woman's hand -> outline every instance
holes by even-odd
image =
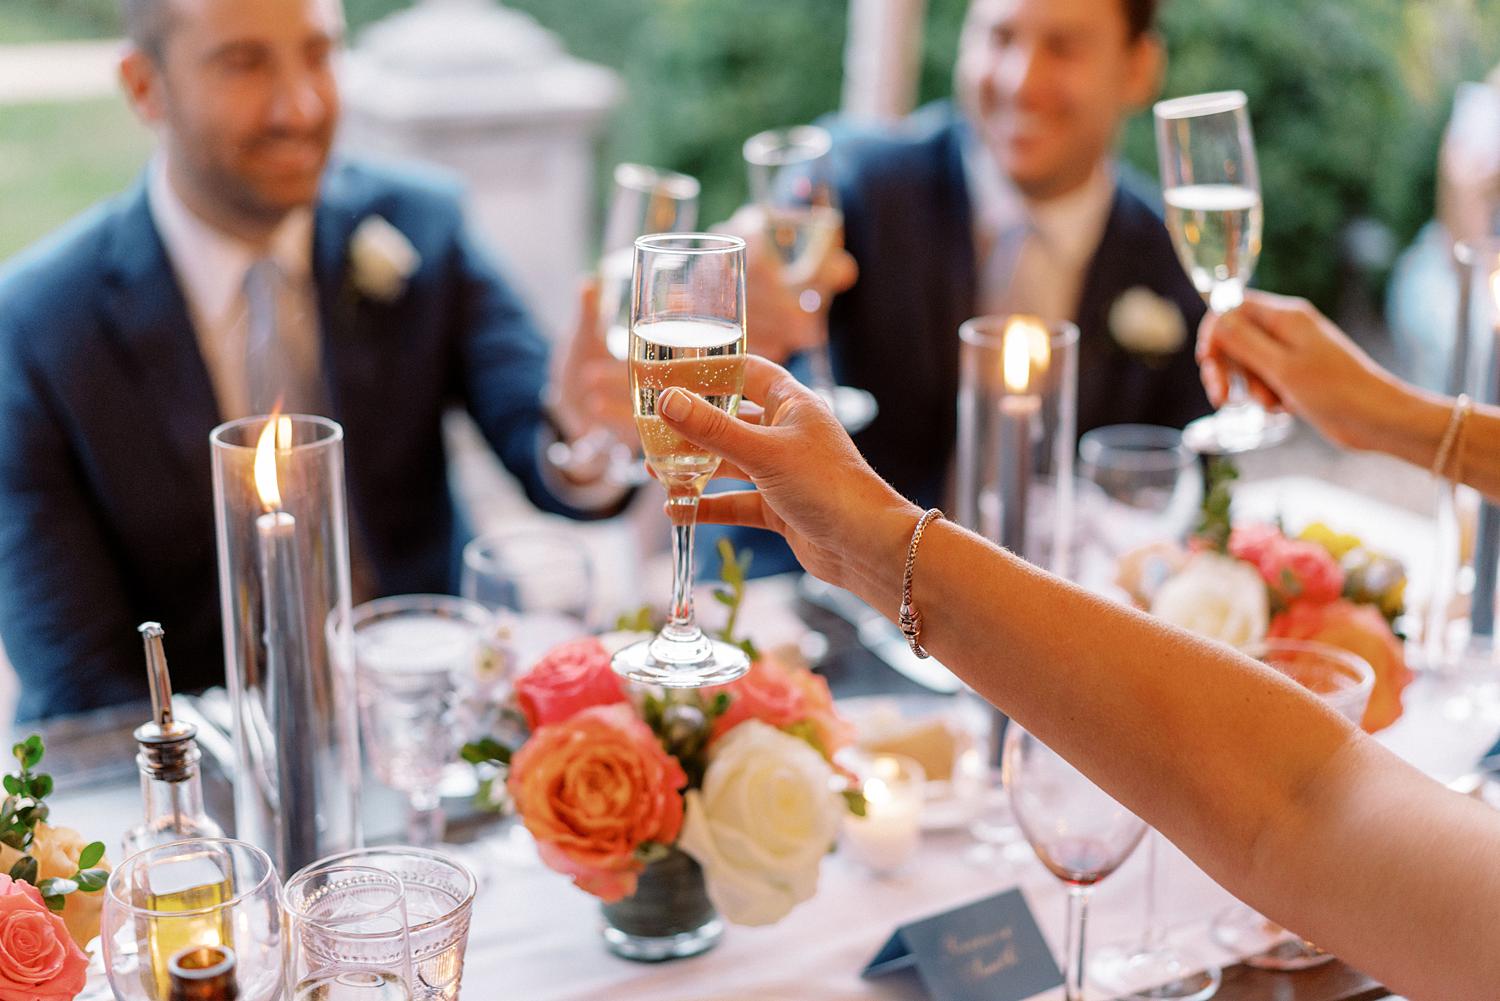
[[[1356,448],[1371,448],[1399,393],[1399,385],[1326,317],[1304,300],[1248,290],[1243,305],[1225,314],[1208,313],[1200,327],[1197,355],[1204,387],[1215,406],[1222,405],[1227,394],[1229,368],[1244,370],[1254,395],[1265,405],[1282,407],[1302,418],[1335,444]]]
[[[752,481],[758,490],[705,495],[698,510],[701,521],[769,529],[785,536],[803,567],[818,577],[880,602],[880,608],[898,598],[905,550],[920,511],[883,481],[868,465],[825,404],[781,367],[754,355],[746,360],[745,397],[760,407],[745,407],[747,420],[732,417],[693,394],[674,388],[661,395],[657,414],[684,437],[724,457],[718,476]],[[758,410],[759,424],[750,423]]]

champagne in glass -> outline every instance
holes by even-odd
[[[645,455],[666,489],[673,532],[673,597],[669,622],[654,639],[618,650],[611,663],[617,672],[634,681],[666,687],[697,687],[727,683],[749,670],[748,657],[736,646],[707,637],[695,622],[692,600],[693,543],[698,504],[704,488],[720,462],[719,457],[683,439],[656,415],[661,394],[672,386],[692,392],[731,415],[737,412],[743,390],[745,343],[744,241],[734,237],[703,234],[660,234],[636,240],[632,295],[630,381],[634,412]]]
[[[646,234],[691,231],[696,221],[700,184],[691,176],[635,163],[620,163],[614,170],[614,187],[603,233],[599,268],[601,325],[610,353],[621,361],[627,360],[629,347],[630,297],[635,239]]]
[[[1245,95],[1239,90],[1190,96],[1159,102],[1154,107],[1162,188],[1167,209],[1167,225],[1182,266],[1212,309],[1221,313],[1238,306],[1255,267],[1261,244],[1262,212],[1258,172]],[[1269,413],[1249,397],[1243,374],[1232,372],[1227,400],[1217,413],[1190,423],[1184,431],[1184,440],[1196,453],[1229,454],[1269,447],[1288,437],[1293,421],[1287,413]]]
[[[782,285],[796,292],[801,310],[817,314],[825,304],[813,281],[826,258],[842,243],[843,219],[833,175],[831,135],[824,129],[812,125],[760,133],[747,140],[743,148],[752,195],[764,213],[767,238],[782,262]],[[828,402],[845,429],[854,434],[872,422],[878,410],[874,397],[864,390],[836,384],[826,341],[805,353],[810,371],[809,386]]]

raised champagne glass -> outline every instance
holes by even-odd
[[[1239,90],[1181,97],[1156,103],[1154,113],[1167,227],[1180,261],[1193,284],[1215,312],[1223,313],[1240,305],[1260,253],[1262,241],[1262,203],[1258,171],[1245,94]],[[1184,443],[1200,454],[1232,454],[1273,446],[1288,437],[1294,424],[1289,414],[1268,412],[1250,397],[1243,373],[1231,371],[1226,403],[1214,414],[1192,422],[1184,429]]]
[[[613,669],[633,681],[670,688],[684,688],[723,684],[745,674],[750,667],[746,654],[737,646],[707,637],[695,622],[692,598],[693,544],[698,505],[704,489],[720,462],[720,457],[683,439],[657,416],[658,399],[671,386],[690,391],[730,415],[737,414],[743,390],[746,343],[745,327],[744,240],[730,236],[703,234],[656,234],[636,239],[632,288],[629,373],[634,413],[646,460],[666,490],[673,533],[673,595],[669,621],[655,638],[625,647],[613,656]]]
[[[766,235],[782,266],[782,283],[797,294],[799,307],[807,313],[819,313],[826,305],[813,280],[828,255],[842,243],[843,217],[834,180],[830,133],[818,126],[801,126],[763,132],[749,138],[742,150],[748,168],[751,194],[765,214]],[[844,428],[852,434],[870,425],[878,410],[874,397],[865,390],[836,384],[827,340],[806,352],[810,387],[827,402]]]

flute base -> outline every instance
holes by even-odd
[[[1211,415],[1190,422],[1183,430],[1183,443],[1194,452],[1203,455],[1237,454],[1271,447],[1285,441],[1295,427],[1295,420],[1288,413],[1267,411],[1256,403],[1227,405]]]
[[[750,669],[749,658],[742,649],[731,644],[702,635],[685,639],[671,639],[664,633],[651,640],[632,644],[616,652],[611,659],[611,666],[615,672],[633,682],[666,688],[696,688],[726,684],[745,675]]]
[[[1114,996],[1132,1001],[1206,1001],[1217,993],[1222,983],[1222,971],[1217,967],[1200,968],[1169,948],[1134,951],[1124,947],[1111,947],[1096,952],[1089,963],[1089,975],[1091,980]]]
[[[1211,923],[1211,935],[1215,942],[1227,950],[1243,955],[1245,964],[1254,968],[1279,971],[1294,971],[1312,968],[1333,960],[1333,955],[1298,937],[1265,918],[1246,905],[1235,905],[1220,913]]]

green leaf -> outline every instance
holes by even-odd
[[[24,855],[12,865],[9,875],[12,879],[27,882],[35,886],[37,882],[38,865],[35,859],[29,855]]]
[[[647,864],[665,859],[670,853],[670,847],[659,842],[647,841],[638,846],[634,853],[634,858],[638,861]]]
[[[849,812],[856,817],[865,817],[867,812],[867,804],[862,792],[856,789],[845,789],[842,793]]]
[[[28,770],[36,766],[42,759],[44,752],[41,736],[32,733],[21,745],[24,751],[24,755],[22,759],[23,767]]]
[[[61,877],[51,877],[41,880],[37,887],[43,897],[62,896],[76,892],[79,888],[79,884],[74,880]]]
[[[94,866],[102,859],[106,849],[103,842],[96,841],[86,846],[80,854],[78,865],[81,870],[86,870]]]
[[[664,707],[662,701],[654,695],[648,694],[643,697],[642,708],[642,718],[654,732],[659,732],[663,721]]]
[[[726,692],[718,692],[711,702],[707,710],[707,716],[711,720],[720,716],[727,712],[732,702],[732,696]]]
[[[760,660],[760,653],[751,639],[747,638],[738,643],[739,648],[744,651],[749,659],[753,662]]]
[[[49,895],[43,894],[43,901],[50,910],[54,912],[59,912],[63,911],[66,905],[66,896],[58,894],[56,895]]]
[[[487,737],[476,741],[466,743],[461,750],[460,754],[463,760],[471,764],[498,763],[507,766],[511,760],[512,750],[493,739]]]
[[[53,791],[53,778],[47,774],[40,774],[33,777],[29,784],[29,793],[32,798],[38,800],[43,799]]]
[[[22,851],[26,848],[28,831],[13,829],[0,834],[0,843],[18,851]]]
[[[109,876],[109,871],[101,868],[86,868],[77,873],[74,877],[80,890],[84,892],[97,892],[106,886]]]
[[[732,607],[737,606],[738,600],[735,594],[728,590],[719,587],[712,592],[714,599],[727,606]]]
[[[18,776],[8,774],[3,777],[3,786],[6,792],[14,796],[18,796],[23,795],[23,790],[22,781]]]

